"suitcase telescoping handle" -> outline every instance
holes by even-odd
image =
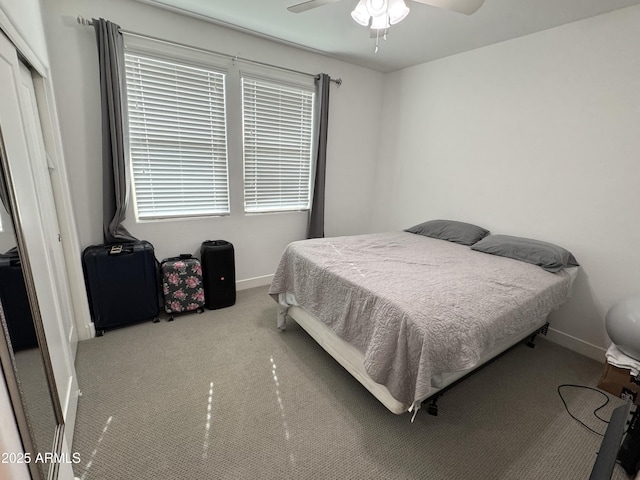
[[[4,256],[0,255],[0,268],[6,268],[21,269],[21,265],[19,257],[14,257]]]
[[[133,253],[134,250],[132,245],[120,244],[119,245],[115,245],[107,246],[109,255],[122,255],[129,254]]]
[[[19,254],[16,246],[8,251],[4,254],[0,255],[0,259],[2,259],[3,263],[8,264],[12,268],[21,268],[21,262]]]
[[[160,263],[165,263],[163,262],[171,261],[186,260],[196,258],[191,254],[180,254],[179,256],[175,257],[164,258]]]
[[[203,242],[203,245],[208,246],[222,246],[227,245],[230,243],[224,240],[205,240],[207,241]]]

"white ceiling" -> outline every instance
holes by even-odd
[[[374,53],[375,39],[370,39],[368,29],[355,23],[349,15],[358,0],[344,0],[298,14],[291,13],[285,8],[303,0],[138,0],[145,3],[191,15],[232,28],[310,49],[351,63],[384,72],[388,72],[539,31],[629,6],[640,4],[640,0],[488,0],[474,15],[468,16],[405,0],[411,11],[405,20],[391,27],[386,41],[380,40],[379,52]]]

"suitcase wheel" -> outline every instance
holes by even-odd
[[[172,315],[171,314],[168,318],[169,323],[170,322],[174,320],[174,316]]]
[[[197,310],[198,313],[200,314],[204,313],[204,309],[203,307],[199,307]]]
[[[96,336],[98,337],[102,337],[104,335],[105,331],[103,330],[97,330],[96,332]]]
[[[159,321],[159,317],[154,317],[152,321],[154,323],[159,323],[160,319]]]

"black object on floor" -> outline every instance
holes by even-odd
[[[38,343],[25,284],[19,256],[17,249],[12,249],[4,255],[0,255],[0,297],[11,342],[14,351],[36,347]]]
[[[235,271],[234,248],[231,243],[223,240],[207,240],[201,244],[201,259],[203,270],[203,278],[205,297],[205,305],[207,309],[217,309],[227,307],[235,304],[236,298]]]
[[[636,409],[629,424],[627,432],[624,440],[616,458],[629,475],[636,475],[640,470],[640,407],[636,407]]]
[[[590,476],[588,480],[609,480],[615,467],[616,459],[624,432],[632,403],[628,402],[626,404],[616,408],[613,412],[607,429]]]
[[[151,319],[157,322],[159,310],[157,263],[153,247],[148,241],[111,245],[100,245],[87,247],[83,253],[83,263],[91,313],[98,335],[102,334],[104,329]]]

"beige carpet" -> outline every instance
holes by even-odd
[[[541,339],[535,349],[519,346],[445,394],[439,401],[439,416],[434,417],[421,410],[412,425],[409,415],[393,416],[292,321],[284,333],[275,328],[275,304],[264,287],[238,292],[237,305],[225,309],[176,317],[175,322],[145,323],[107,332],[105,336],[79,344],[77,366],[79,384],[83,394],[80,399],[73,450],[80,453],[82,462],[73,469],[80,479],[537,479],[587,479],[602,439],[569,418],[555,390],[560,383],[573,383],[595,386],[603,365]],[[567,390],[566,399],[573,413],[593,428],[604,433],[605,425],[591,415],[602,399],[596,392]],[[616,466],[615,479],[627,478],[622,469]],[[600,413],[608,418],[616,400]]]

